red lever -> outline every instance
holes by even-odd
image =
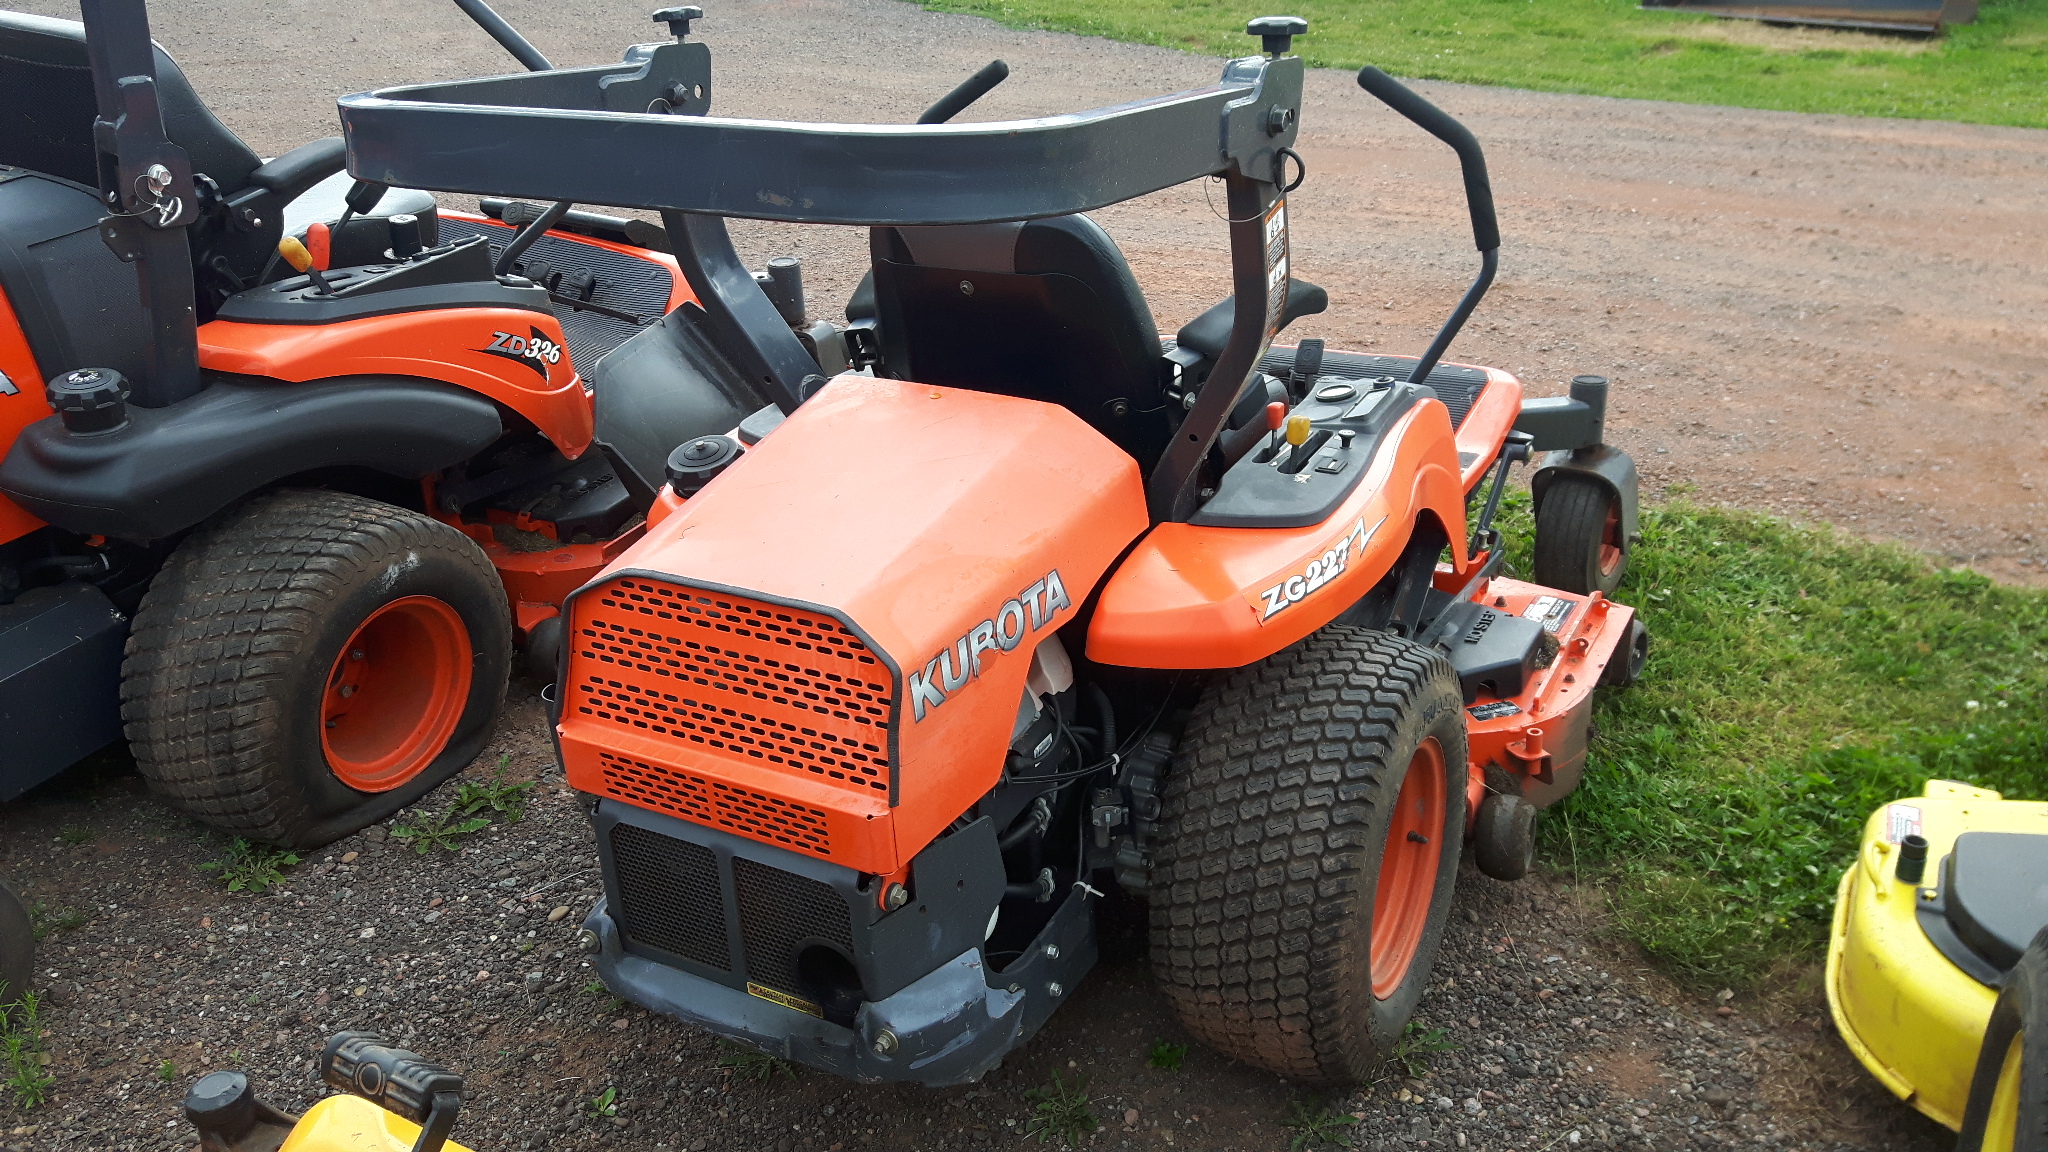
[[[1265,406],[1265,417],[1269,430],[1277,432],[1284,426],[1287,415],[1287,406],[1284,402],[1274,401]]]
[[[309,225],[305,239],[305,246],[312,257],[315,268],[325,272],[331,265],[331,242],[330,229],[326,224],[317,222]]]

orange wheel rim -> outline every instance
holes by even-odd
[[[361,792],[383,792],[399,787],[423,771],[448,743],[465,709],[472,679],[472,650],[466,626],[451,605],[431,596],[409,596],[385,604],[360,624],[334,660],[322,699],[322,745],[329,767],[342,782]]]
[[[1397,796],[1381,861],[1373,913],[1370,959],[1373,995],[1382,1001],[1392,996],[1405,979],[1418,951],[1428,922],[1437,882],[1446,809],[1446,771],[1443,751],[1435,739],[1425,739],[1411,759]]]
[[[1606,514],[1599,551],[1599,570],[1602,576],[1611,576],[1618,570],[1623,558],[1622,541],[1618,502],[1610,502]]]

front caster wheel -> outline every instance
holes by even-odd
[[[1649,635],[1641,617],[1632,618],[1626,635],[1601,673],[1599,681],[1600,686],[1623,688],[1632,687],[1639,679],[1646,664],[1649,647]]]
[[[1597,592],[1611,596],[1625,575],[1631,546],[1622,531],[1620,498],[1608,485],[1583,474],[1566,473],[1555,476],[1546,488],[1536,519],[1533,550],[1533,580],[1538,584],[1581,595]]]
[[[1308,1084],[1347,1084],[1369,1076],[1393,1050],[1426,985],[1448,915],[1465,822],[1467,742],[1459,683],[1448,662],[1433,650],[1381,632],[1331,625],[1262,662],[1219,677],[1207,689],[1166,787],[1152,893],[1151,942],[1154,970],[1185,1027],[1208,1044],[1237,1059]]]
[[[157,792],[198,818],[232,833],[295,847],[317,847],[390,815],[460,770],[481,751],[502,704],[510,658],[510,622],[502,583],[476,544],[454,529],[419,513],[348,494],[305,489],[262,494],[196,531],[179,546],[146,595],[132,630],[123,671],[123,718],[139,768]]]

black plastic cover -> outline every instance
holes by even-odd
[[[11,800],[84,757],[122,737],[118,682],[129,621],[99,589],[79,581],[25,591],[10,604],[0,605],[0,750],[0,801]]]
[[[497,406],[473,392],[441,383],[402,377],[357,376],[294,384],[221,380],[183,402],[157,409],[131,409],[129,424],[119,430],[90,436],[72,435],[54,416],[26,427],[0,466],[0,491],[47,522],[74,532],[130,539],[159,539],[182,531],[246,494],[290,475],[325,467],[358,466],[409,479],[464,461],[499,437],[502,429]]]
[[[595,393],[595,439],[622,470],[621,478],[644,507],[666,481],[666,461],[673,448],[696,437],[730,432],[769,401],[719,354],[704,326],[704,313],[694,305],[686,304],[617,347],[588,372]]]
[[[1973,831],[1960,834],[1942,867],[1942,893],[1946,921],[1959,940],[2001,972],[2014,966],[2036,933],[2048,924],[2048,833]]]
[[[93,190],[31,173],[0,169],[0,286],[6,293],[44,378],[82,367],[112,368],[131,380],[143,378],[149,370],[149,330],[136,275],[102,243],[97,224],[105,212]]]
[[[1540,621],[1526,619],[1505,611],[1465,601],[1451,607],[1443,623],[1448,626],[1437,641],[1447,653],[1459,680],[1465,704],[1473,704],[1481,695],[1508,700],[1523,693],[1531,674],[1545,664],[1547,633]]]
[[[1341,400],[1325,401],[1312,396],[1291,411],[1312,420],[1311,438],[1297,454],[1281,442],[1277,451],[1266,446],[1247,453],[1226,472],[1213,497],[1187,521],[1200,526],[1239,527],[1303,527],[1323,523],[1355,488],[1368,469],[1388,430],[1412,407],[1435,394],[1426,386],[1398,383],[1372,389],[1349,389]]]

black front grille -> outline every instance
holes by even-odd
[[[587,378],[599,359],[666,313],[674,279],[666,266],[554,234],[546,234],[527,250],[523,260],[541,260],[557,272],[584,271],[597,279],[591,302],[639,317],[638,324],[592,311],[580,311],[558,301],[553,307],[568,342],[573,365]],[[441,242],[482,234],[490,240],[493,261],[515,233],[504,227],[443,216],[439,222]]]
[[[844,898],[828,884],[737,856],[733,860],[734,880],[749,980],[771,988],[808,996],[798,973],[798,958],[806,945],[817,941],[835,945],[848,960],[854,956],[849,908]]]
[[[1437,365],[1425,380],[1449,410],[1453,429],[1460,427],[1489,379],[1485,371],[1467,367]],[[1388,375],[1405,382],[1419,361],[1417,357],[1380,356],[1328,350],[1322,359],[1321,378],[1363,379]],[[1271,375],[1284,376],[1293,369],[1295,351],[1293,347],[1274,347],[1260,360],[1259,369]]]
[[[630,939],[724,972],[732,967],[725,908],[717,861],[711,849],[623,823],[612,826],[610,838],[618,885],[618,916],[622,932]]]

